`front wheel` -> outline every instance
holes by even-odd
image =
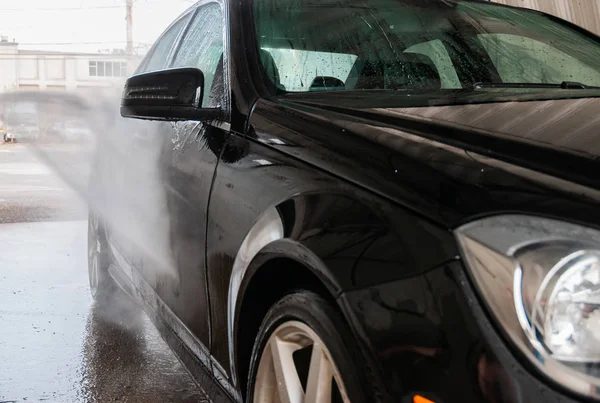
[[[337,310],[320,296],[308,291],[302,291],[285,296],[271,308],[264,319],[255,343],[252,355],[247,397],[249,402],[260,403],[292,402],[321,403],[359,403],[373,401],[365,396],[364,386],[368,385],[359,351],[351,336],[350,330]]]

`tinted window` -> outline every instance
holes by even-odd
[[[443,42],[438,39],[416,44],[411,46],[404,51],[406,53],[411,53],[420,54],[430,59],[431,60],[440,76],[442,88],[461,88],[462,86],[451,58]]]
[[[380,0],[373,2],[359,2],[351,0],[256,0],[253,7],[257,39],[265,74],[281,91],[296,92],[332,90],[392,90],[428,92],[468,88],[479,82],[500,83],[559,84],[564,81],[577,81],[590,85],[600,85],[600,43],[547,16],[522,9],[509,8],[481,2],[416,0]]]
[[[142,64],[144,72],[159,70],[163,69],[166,65],[170,53],[179,35],[185,26],[190,17],[189,14],[179,20],[166,31],[156,44],[148,57],[146,63]]]
[[[223,32],[223,16],[220,6],[216,3],[209,3],[199,8],[190,26],[183,39],[182,44],[173,62],[173,67],[197,67],[204,73],[205,83],[203,106],[217,106],[221,104],[223,97],[223,57],[224,51]]]
[[[600,72],[595,68],[588,66],[582,61],[552,46],[530,38],[518,35],[502,34],[485,34],[478,37],[490,56],[503,82],[516,83],[543,83],[550,84],[565,81],[575,81],[595,86],[600,86]]]
[[[285,89],[289,91],[307,91],[319,88],[319,84],[323,82],[323,77],[332,77],[345,83],[349,77],[357,58],[356,55],[316,51],[279,48],[264,48],[262,53],[263,59],[263,64],[267,64],[271,58],[277,68],[283,73],[279,79],[279,85],[281,89]]]

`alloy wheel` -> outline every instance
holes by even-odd
[[[290,321],[282,324],[272,333],[263,350],[258,369],[254,389],[253,402],[258,403],[351,403],[340,374],[327,347],[320,337],[309,327],[303,323],[296,321]]]

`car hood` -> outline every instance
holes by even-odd
[[[452,126],[467,130],[473,130],[483,134],[515,140],[576,154],[594,159],[600,156],[600,98],[585,98],[573,100],[558,100],[523,102],[514,102],[462,105],[441,106],[425,108],[401,108],[373,109],[372,111],[390,116],[411,117]]]
[[[344,114],[349,121],[358,120],[377,127],[391,127],[482,154],[600,189],[600,175],[595,174],[600,168],[600,98],[580,98],[522,102],[518,101],[459,105],[447,105],[423,107],[381,108],[366,108],[346,107],[342,104],[302,102],[321,109],[325,113],[331,112]]]

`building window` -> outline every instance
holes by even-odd
[[[127,75],[127,64],[124,62],[115,62],[93,61],[89,61],[89,76],[108,77],[122,77]]]
[[[97,62],[95,61],[90,61],[89,64],[89,75],[92,76],[97,76]]]

